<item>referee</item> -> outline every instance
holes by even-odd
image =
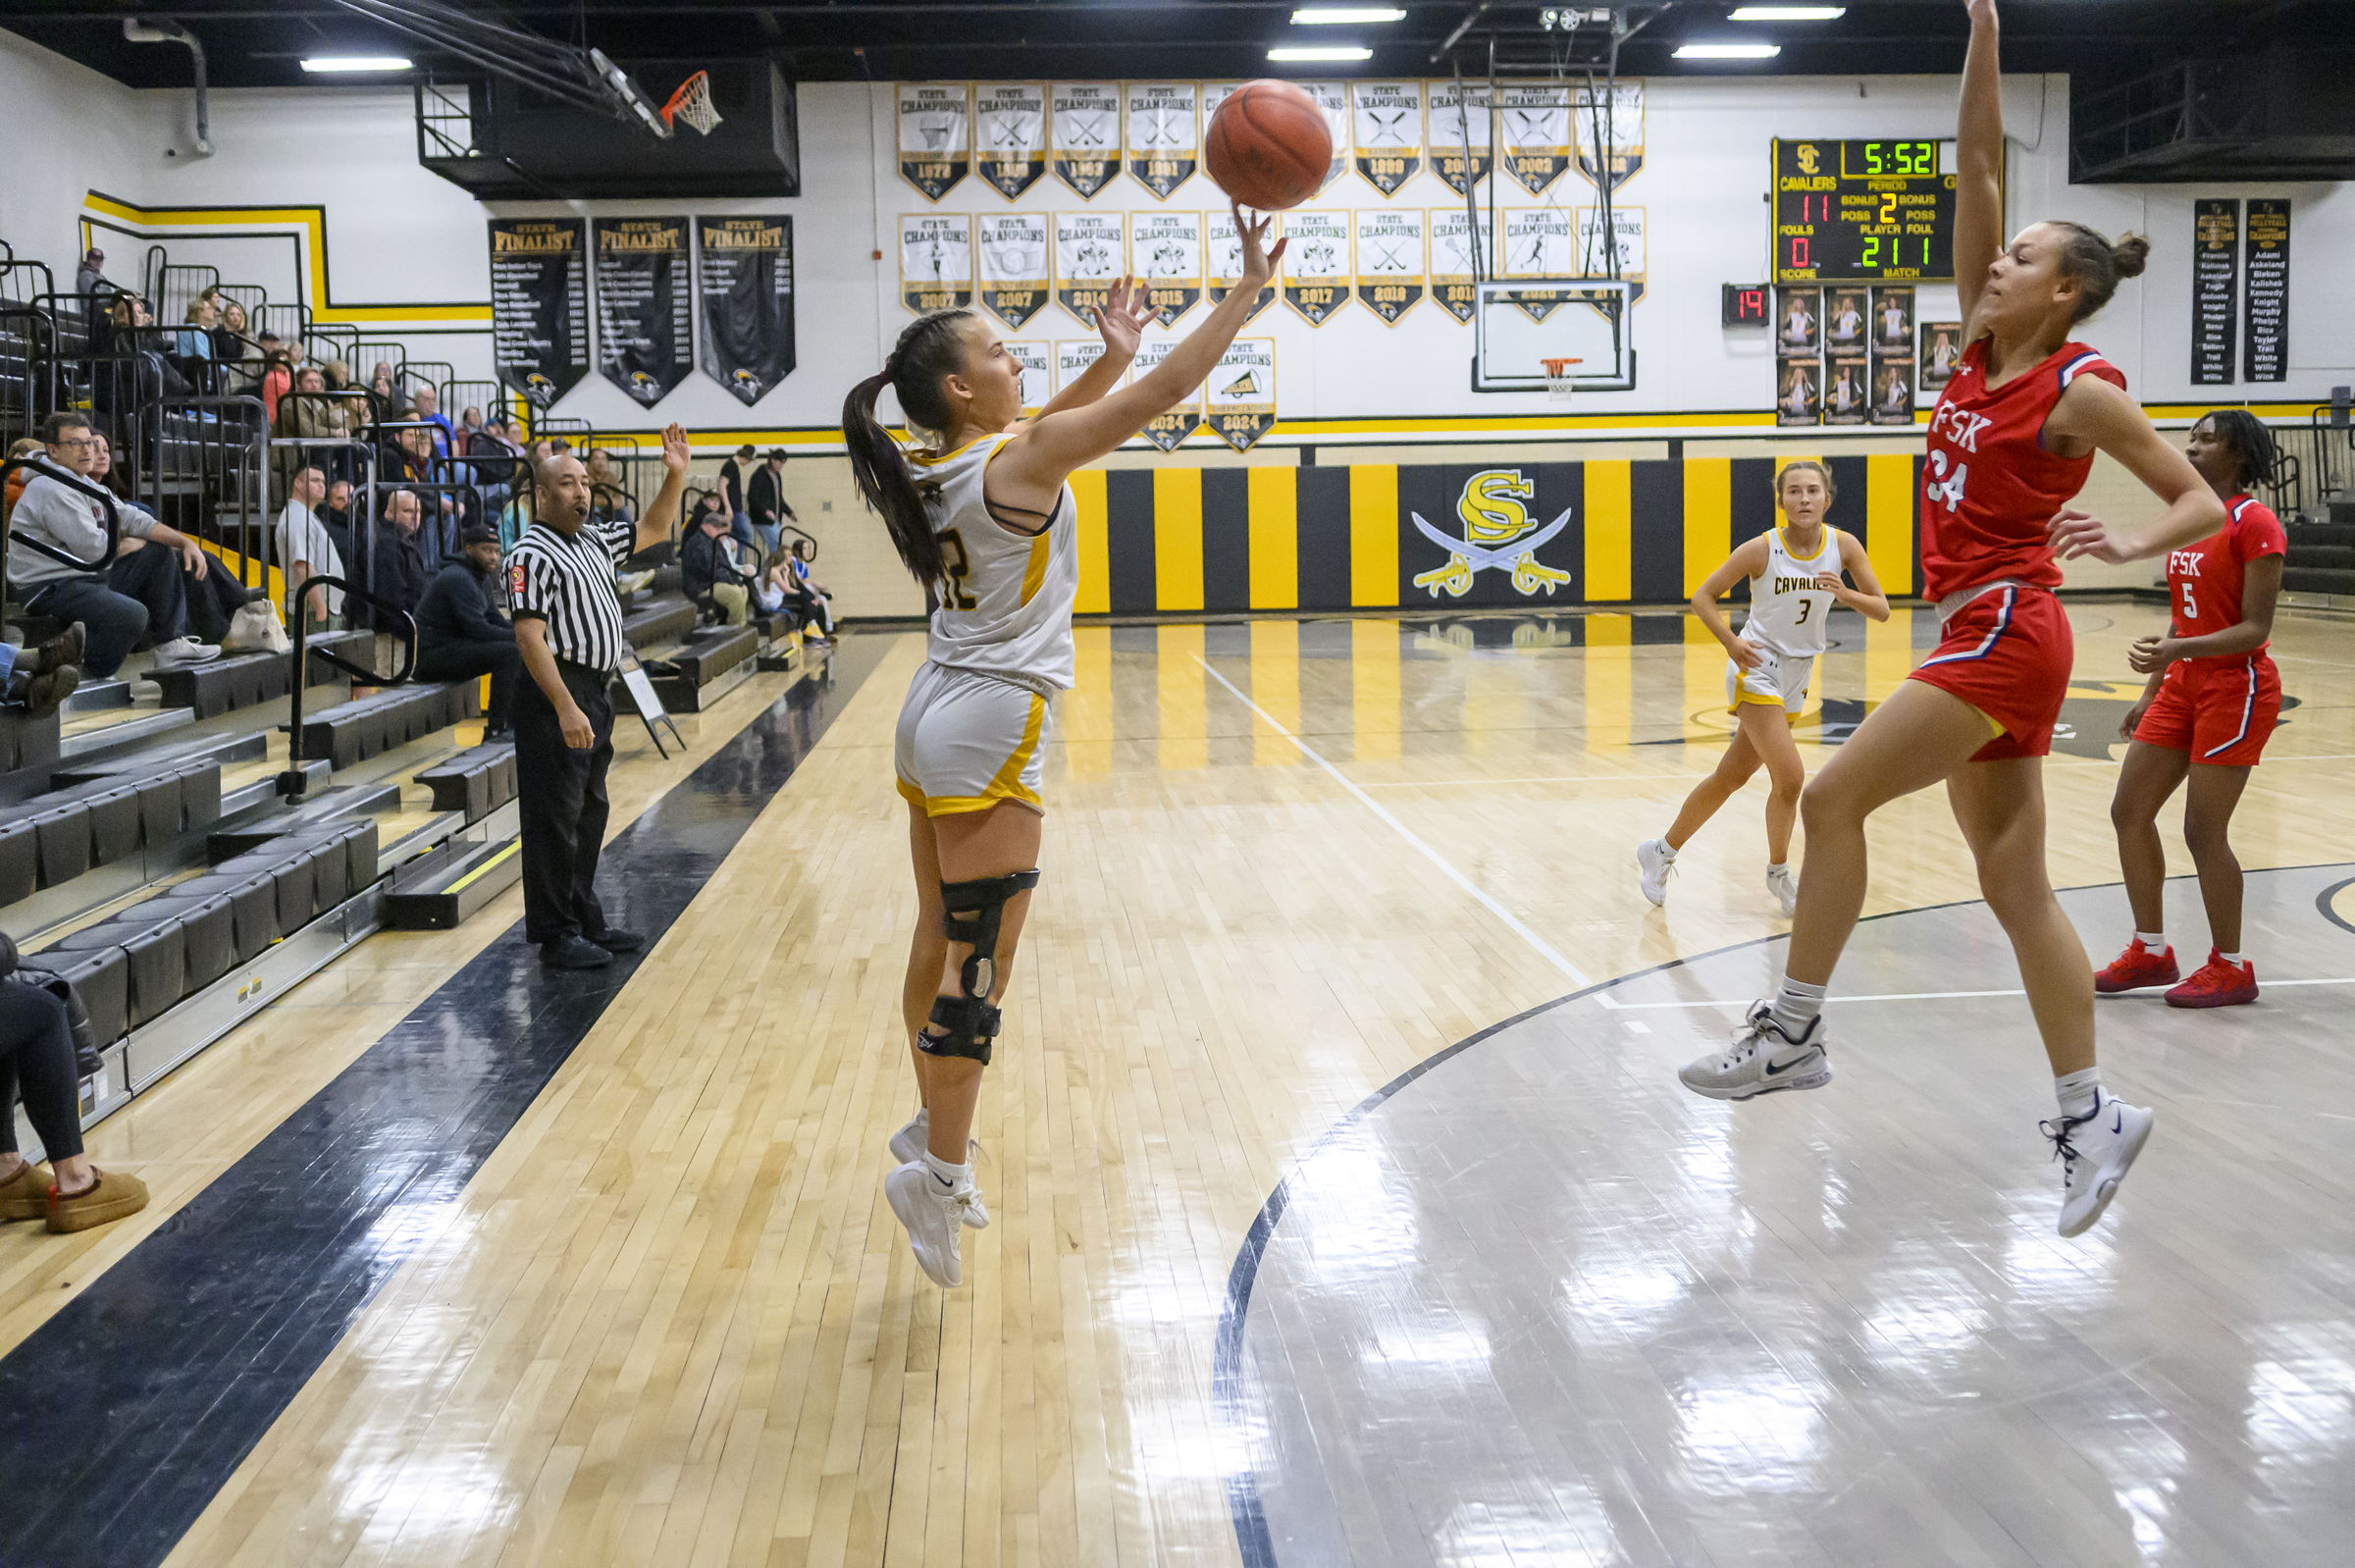
[[[686,433],[674,423],[663,432],[664,484],[631,533],[606,537],[590,525],[593,497],[586,469],[572,455],[552,455],[538,466],[535,517],[507,557],[511,614],[528,680],[513,698],[526,940],[541,946],[543,964],[560,969],[594,969],[643,946],[643,935],[609,926],[593,885],[609,810],[605,777],[612,755],[610,686],[625,645],[622,611],[614,589],[614,568],[627,555],[667,538],[677,514],[691,454]]]

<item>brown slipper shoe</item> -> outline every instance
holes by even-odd
[[[11,1179],[0,1183],[0,1222],[43,1219],[47,1212],[47,1192],[55,1180],[50,1166],[27,1164]]]
[[[96,1183],[86,1190],[70,1196],[52,1193],[48,1201],[46,1228],[52,1233],[71,1233],[110,1223],[142,1210],[148,1204],[148,1189],[137,1177],[98,1170]]]

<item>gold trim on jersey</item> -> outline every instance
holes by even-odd
[[[1033,537],[1020,588],[1020,604],[1026,606],[1043,585],[1049,562],[1052,522]]]
[[[913,804],[920,804],[928,817],[986,810],[1003,801],[1012,800],[1044,813],[1043,800],[1021,782],[1021,776],[1040,741],[1047,705],[1044,698],[1033,692],[1021,740],[978,797],[929,797],[905,779],[895,779],[899,794]]]

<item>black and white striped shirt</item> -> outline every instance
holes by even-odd
[[[618,668],[625,643],[622,610],[615,592],[609,541],[589,525],[568,537],[539,522],[528,527],[506,558],[511,617],[518,621],[533,617],[545,622],[547,644],[557,658],[608,675]]]

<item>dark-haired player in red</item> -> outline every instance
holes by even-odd
[[[2004,155],[1995,0],[1965,0],[1972,24],[1959,120],[1955,266],[1968,347],[1932,415],[1919,514],[1928,596],[1937,601],[1943,635],[1936,653],[1870,714],[1802,794],[1806,857],[1783,982],[1775,999],[1753,1006],[1729,1050],[1689,1064],[1680,1076],[1696,1092],[1727,1100],[1823,1084],[1831,1076],[1821,1008],[1831,974],[1861,909],[1867,886],[1866,818],[1882,805],[1941,781],[1974,859],[1984,899],[2009,935],[2054,1075],[2061,1116],[2043,1125],[2064,1165],[2060,1233],[2073,1236],[2096,1222],[2148,1136],[2152,1115],[2102,1094],[2096,1061],[2091,967],[2047,879],[2041,767],[2072,668],[2069,623],[2052,592],[2063,580],[2058,560],[2084,553],[2115,561],[2156,554],[2214,533],[2224,521],[2222,505],[2182,455],[2158,437],[2113,367],[2069,333],[2142,268],[2148,244],[2130,236],[2116,245],[2073,222],[2035,222],[2003,243],[1999,175]],[[2067,506],[2084,483],[2096,449],[2113,456],[2166,503],[2158,519],[2119,530]]]
[[[2241,956],[2242,876],[2226,838],[2229,820],[2277,718],[2281,700],[2279,677],[2266,650],[2282,580],[2285,535],[2276,515],[2246,492],[2273,475],[2276,446],[2262,423],[2241,409],[2208,414],[2192,429],[2188,459],[2224,501],[2230,521],[2222,533],[2167,555],[2172,635],[2139,640],[2128,661],[2151,679],[2120,728],[2129,744],[2113,806],[2121,868],[2137,930],[2125,952],[2095,976],[2095,990],[2104,994],[2165,984],[2170,1006],[2203,1008],[2246,1004],[2259,996],[2253,966]],[[2163,929],[2164,852],[2157,826],[2158,810],[2189,776],[2184,831],[2196,866],[2213,944],[2208,963],[2183,982]]]

